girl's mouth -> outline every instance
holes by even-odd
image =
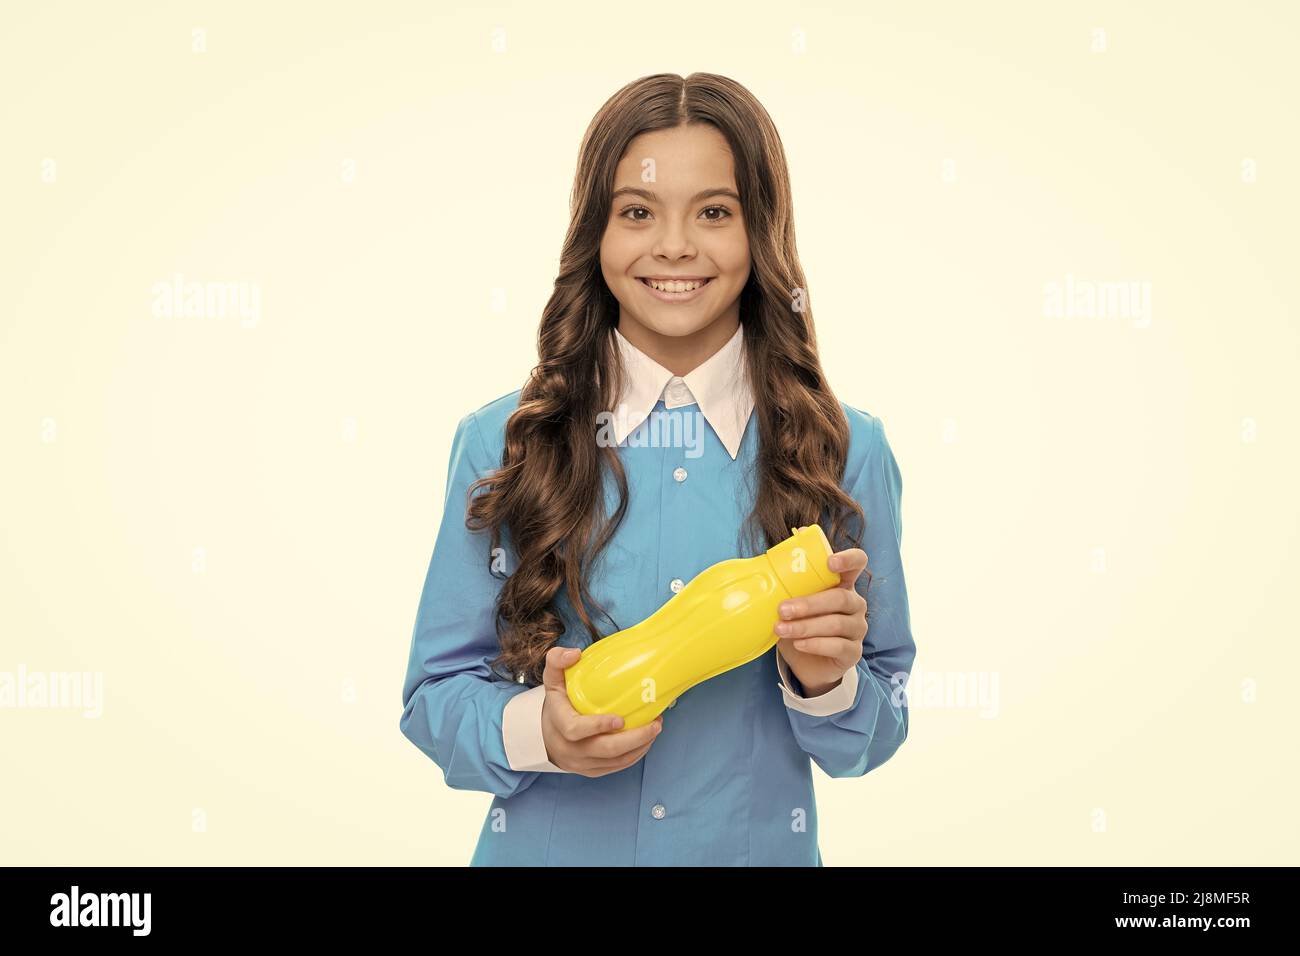
[[[644,277],[638,277],[638,281],[651,295],[664,302],[679,303],[689,302],[700,296],[711,282],[713,277],[706,279],[693,290],[681,292],[669,292],[654,288]]]

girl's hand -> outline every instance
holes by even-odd
[[[644,726],[622,731],[622,718],[616,715],[583,715],[575,710],[568,698],[564,670],[582,658],[578,649],[555,646],[547,651],[543,679],[546,691],[542,709],[542,731],[549,761],[562,769],[591,777],[598,777],[624,769],[643,757],[662,728],[663,714]]]
[[[855,581],[867,566],[868,558],[863,549],[856,548],[834,553],[829,560],[830,570],[842,572],[838,585],[810,595],[785,601],[778,608],[782,618],[773,628],[780,637],[778,651],[801,684],[807,697],[820,696],[837,686],[847,671],[855,666],[862,656],[864,639],[868,629],[866,617],[867,602],[854,588]]]

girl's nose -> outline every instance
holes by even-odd
[[[684,254],[694,254],[694,249],[686,229],[680,223],[670,222],[663,227],[657,236],[654,251],[656,255],[660,255],[670,258],[677,258]]]

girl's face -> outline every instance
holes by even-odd
[[[747,234],[734,178],[732,157],[724,137],[711,125],[689,125],[635,136],[617,167],[610,216],[600,247],[601,268],[606,283],[620,304],[620,331],[634,341],[655,342],[660,335],[680,340],[675,343],[659,342],[674,352],[684,338],[720,323],[723,334],[705,335],[718,347],[729,338],[739,320],[739,298],[750,273],[750,256]],[[668,286],[656,291],[649,280]]]

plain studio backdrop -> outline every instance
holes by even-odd
[[[558,260],[578,143],[592,115],[619,86],[651,72],[722,72],[749,87],[773,115],[791,163],[799,245],[825,368],[838,397],[883,419],[903,473],[903,552],[917,648],[909,739],[891,761],[860,779],[815,778],[826,864],[1278,864],[1296,861],[1297,695],[1297,381],[1297,13],[1290,3],[884,4],[367,4],[154,3],[115,8],[69,2],[5,8],[0,33],[0,430],[4,481],[0,515],[0,856],[8,864],[467,863],[490,796],[447,788],[437,767],[398,732],[401,687],[417,604],[441,512],[450,440],[461,415],[524,384]]]

